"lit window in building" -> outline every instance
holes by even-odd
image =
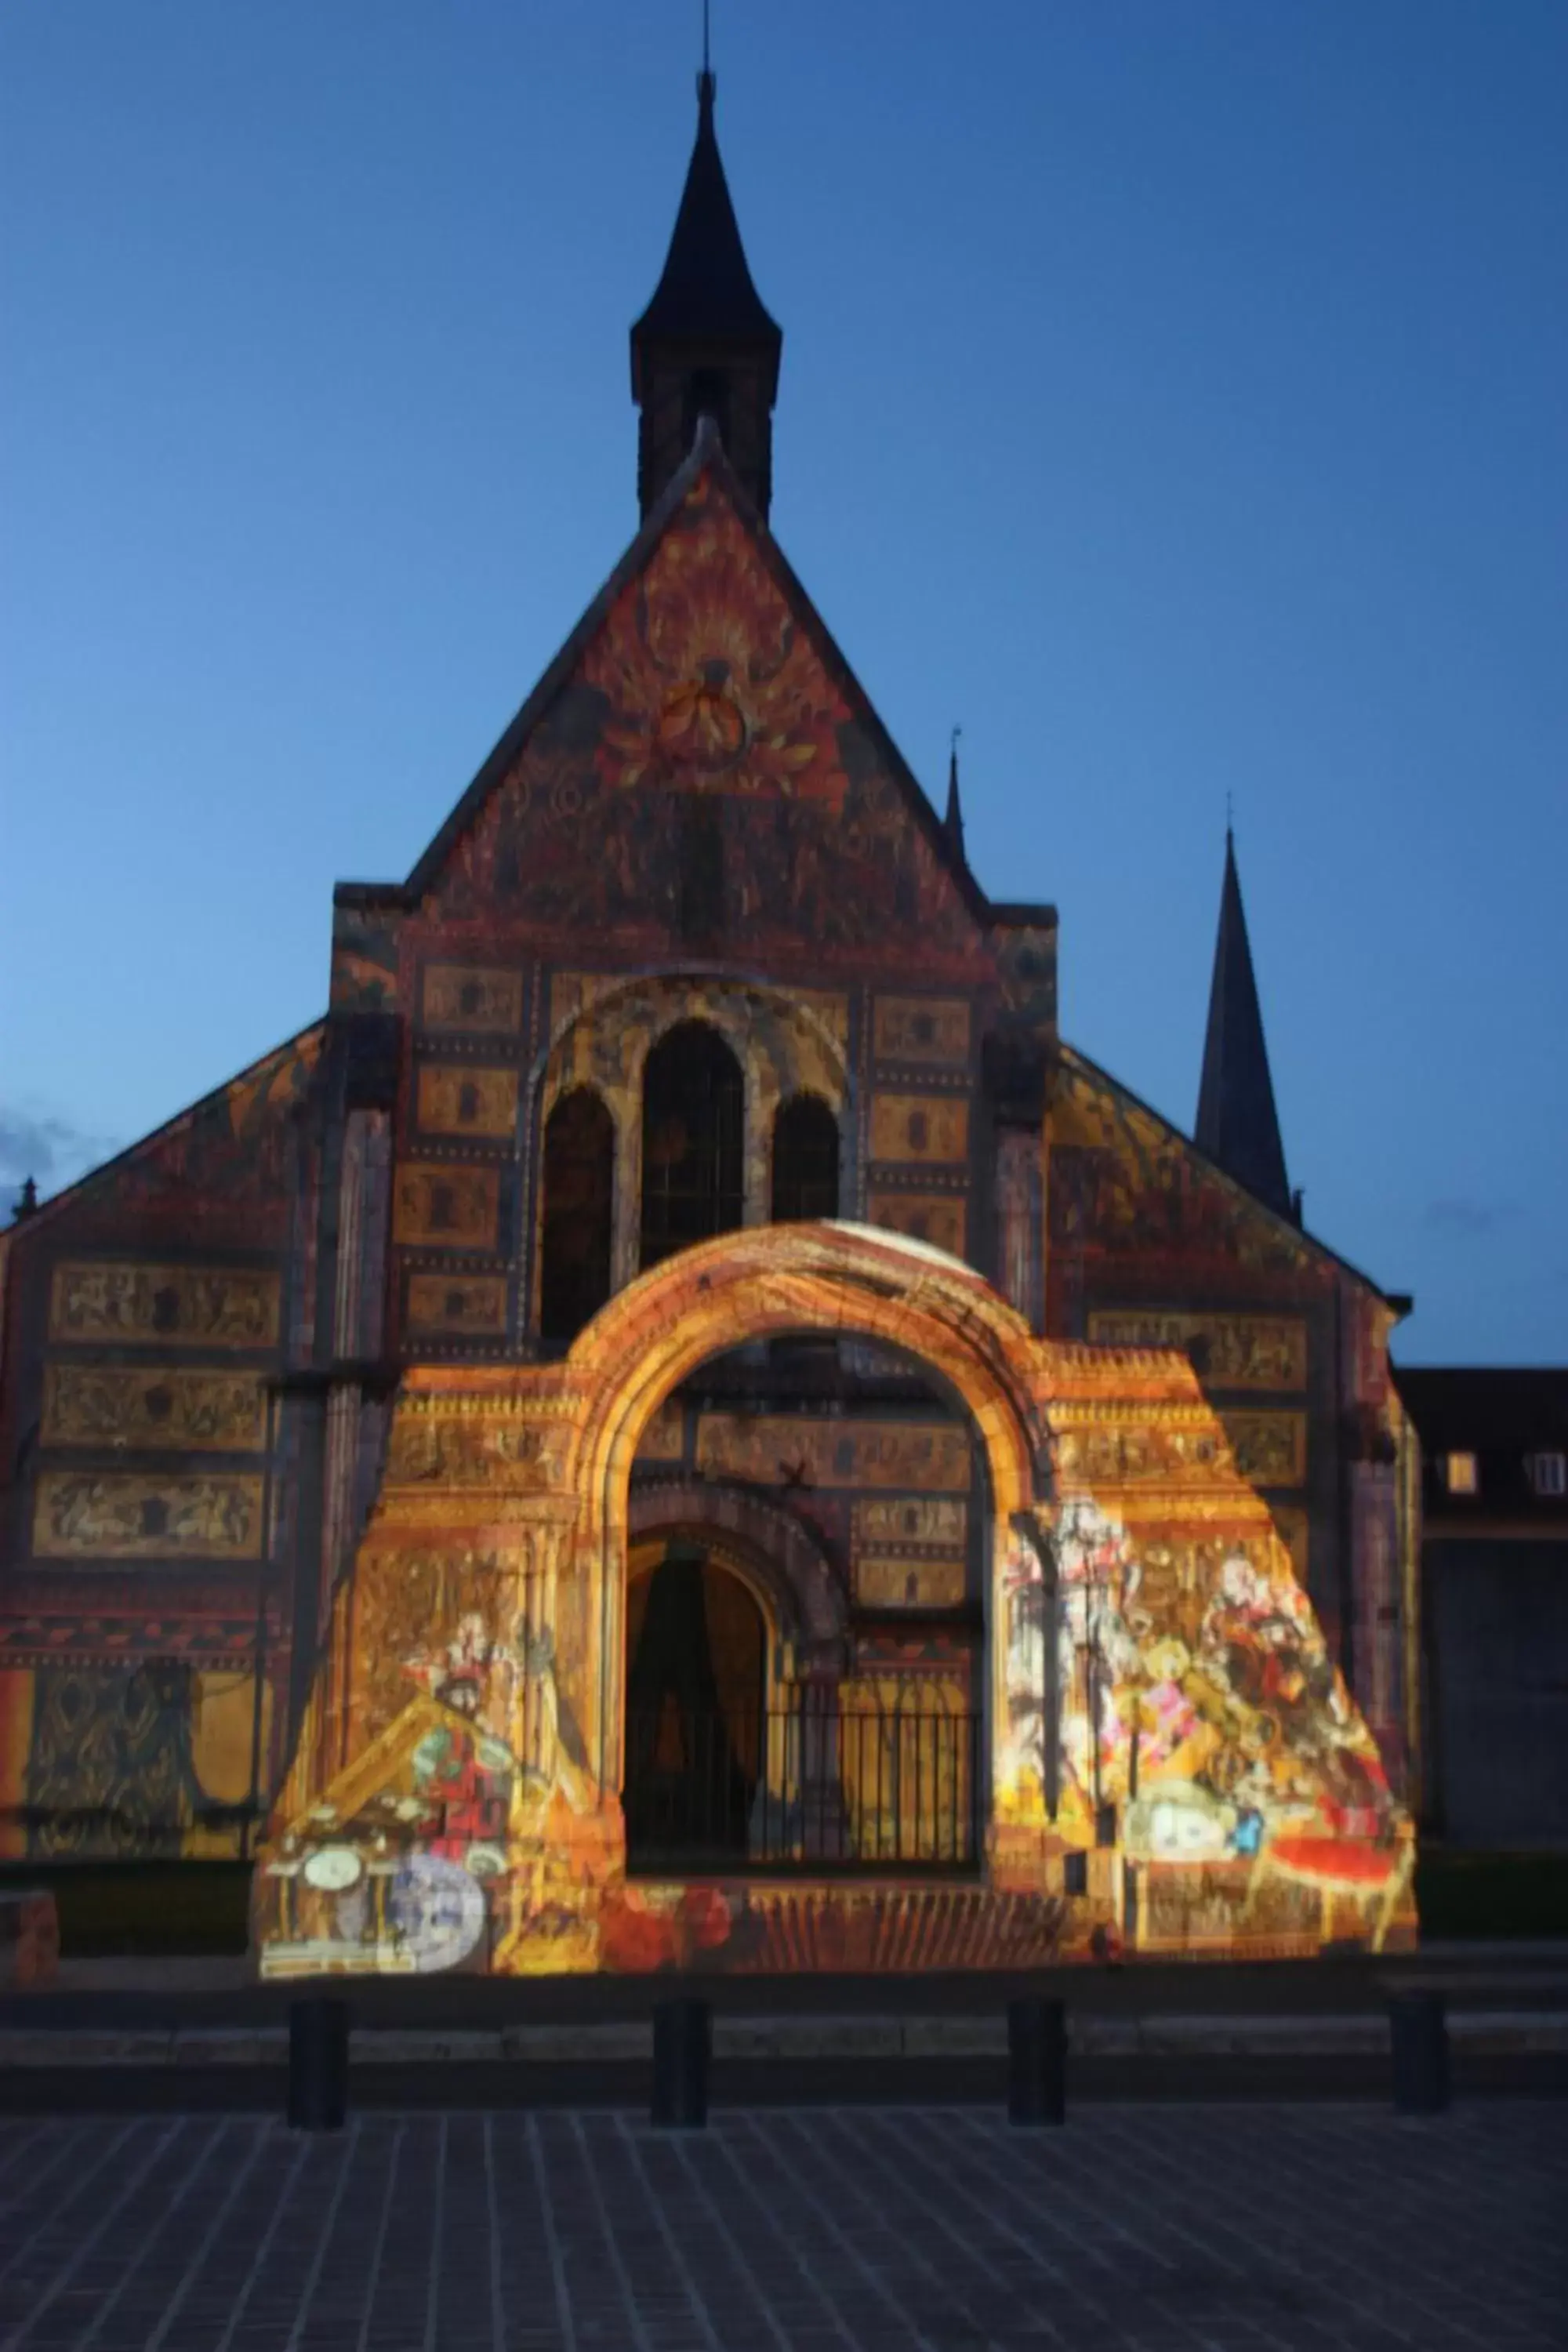
[[[1531,1461],[1532,1484],[1538,1496],[1545,1497],[1563,1497],[1568,1491],[1568,1459],[1563,1452],[1536,1453]]]
[[[1448,1492],[1458,1495],[1473,1495],[1479,1491],[1478,1464],[1475,1454],[1468,1452],[1452,1452],[1446,1456],[1446,1475]]]

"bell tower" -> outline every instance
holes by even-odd
[[[663,272],[651,300],[630,331],[632,391],[639,410],[638,495],[644,519],[689,452],[701,415],[712,416],[732,469],[765,520],[772,488],[772,424],[782,349],[782,331],[763,305],[750,274],[713,129],[715,78],[705,67],[698,78],[699,120],[696,140]]]

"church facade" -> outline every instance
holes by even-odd
[[[1229,847],[1195,1138],[1183,1136],[1058,1033],[1055,909],[990,899],[965,859],[956,768],[940,816],[894,748],[771,534],[771,429],[783,339],[753,288],[722,173],[705,75],[696,144],[662,280],[631,336],[643,524],[628,551],[405,882],[338,887],[323,1020],[1,1236],[0,1855],[256,1854],[255,1939],[265,1972],[1012,1965],[1122,1951],[1286,1954],[1412,1940],[1415,1584],[1388,1336],[1404,1307],[1305,1233],[1288,1189],[1234,858]]]

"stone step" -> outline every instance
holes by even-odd
[[[1088,2056],[1381,2057],[1389,2047],[1388,2019],[1379,2014],[1280,2017],[1221,2017],[1171,2014],[1133,2019],[1076,2015],[1068,2011],[1068,2050]],[[1006,2052],[1006,2018],[998,2016],[714,2018],[711,2042],[716,2060],[769,2061],[1001,2059]],[[651,2024],[646,2021],[505,2026],[500,2029],[363,2029],[351,2034],[352,2064],[646,2063],[651,2059]],[[288,2057],[288,2029],[281,2026],[163,2029],[0,2029],[0,2067],[186,2067],[282,2065]],[[1568,2054],[1568,2011],[1460,2011],[1448,2016],[1449,2038],[1456,2050],[1480,2054]]]

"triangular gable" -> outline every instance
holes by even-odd
[[[1170,1181],[1170,1171],[1178,1161],[1186,1163],[1194,1187],[1214,1196],[1233,1235],[1245,1224],[1263,1244],[1263,1261],[1277,1269],[1319,1266],[1346,1275],[1399,1314],[1408,1311],[1408,1301],[1385,1293],[1365,1274],[1250,1190],[1129,1088],[1075,1048],[1060,1048],[1058,1084],[1050,1108],[1052,1151],[1076,1147],[1114,1157],[1127,1197],[1130,1229],[1144,1202],[1156,1202],[1162,1219],[1174,1213],[1178,1197]]]
[[[501,903],[529,920],[566,923],[584,920],[579,870],[589,866],[606,901],[596,916],[668,918],[667,867],[678,849],[682,807],[704,799],[750,813],[721,821],[749,940],[825,924],[825,943],[852,945],[905,925],[928,954],[978,955],[990,909],[926,796],[898,752],[805,593],[739,487],[706,420],[687,462],[627,553],[409,877],[402,900],[459,918]]]
[[[220,1181],[241,1163],[279,1116],[301,1098],[316,1067],[325,1037],[325,1023],[319,1020],[282,1043],[201,1098],[96,1167],[43,1203],[9,1234],[33,1234],[47,1222],[83,1205],[97,1190],[110,1186],[122,1201],[142,1202],[163,1190]]]

